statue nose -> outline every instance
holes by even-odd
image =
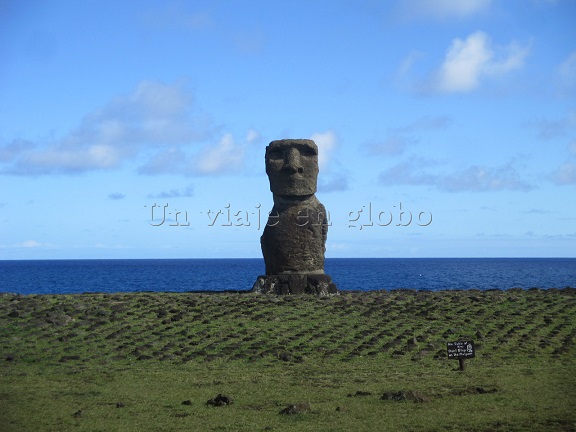
[[[298,150],[294,148],[290,148],[286,155],[283,169],[293,174],[299,172],[297,173],[302,173],[303,169],[300,162],[300,154]]]

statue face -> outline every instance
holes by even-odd
[[[266,166],[266,172],[269,177],[270,183],[270,189],[272,193],[283,196],[302,196],[311,195],[315,193],[317,189],[317,178],[319,170],[318,165],[318,149],[314,141],[305,139],[287,139],[283,140],[272,141],[267,147],[265,156]]]

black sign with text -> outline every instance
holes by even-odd
[[[456,341],[454,342],[447,342],[447,348],[448,358],[455,359],[475,358],[475,352],[474,345],[473,341]]]

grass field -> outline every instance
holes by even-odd
[[[237,293],[138,293],[20,296],[0,293],[0,431],[494,431],[576,431],[576,289],[561,290],[453,291],[430,292],[408,291],[345,293],[335,297],[291,296],[279,297]],[[458,371],[458,361],[446,359],[446,342],[468,337],[476,342],[476,358],[467,360],[465,372]],[[233,398],[233,404],[217,407],[205,403],[220,393]],[[291,404],[300,404],[301,413],[286,416],[279,412]]]

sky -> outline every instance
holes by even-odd
[[[330,213],[326,257],[575,257],[576,245],[576,0],[256,0],[68,1],[0,0],[0,259],[207,258],[261,258],[259,240],[273,202],[263,160],[267,143],[282,138],[311,138],[318,144],[320,172],[317,196]]]

